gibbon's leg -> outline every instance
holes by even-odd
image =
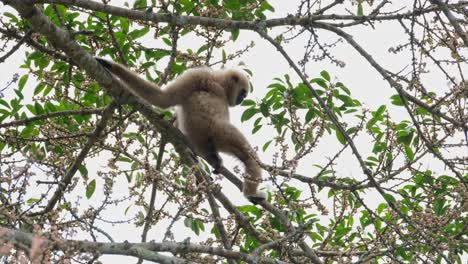
[[[179,77],[173,82],[162,89],[157,85],[146,80],[124,66],[112,61],[100,58],[95,58],[99,63],[124,82],[130,90],[132,92],[148,102],[161,108],[167,108],[179,104],[190,94],[193,89],[196,89],[196,84],[194,84],[196,78],[196,74],[188,75],[186,74]]]
[[[233,155],[243,162],[244,164],[247,176],[244,178],[243,189],[244,194],[252,203],[256,204],[266,199],[266,194],[258,190],[259,185],[262,180],[261,175],[261,169],[254,157],[256,155],[247,140],[239,130],[234,126],[232,124],[223,122],[216,125],[212,130],[216,133],[214,139],[216,145],[222,153],[223,152]]]
[[[213,138],[210,137],[208,141],[207,148],[207,153],[209,161],[212,161],[213,167],[214,165],[213,170],[212,172],[215,174],[219,174],[219,169],[221,168],[222,164],[222,160],[220,156],[219,155],[218,149],[217,149],[214,141]]]

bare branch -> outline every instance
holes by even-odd
[[[431,2],[437,5],[442,11],[446,16],[459,36],[461,37],[466,47],[468,47],[468,35],[462,28],[458,22],[457,19],[450,10],[447,4],[440,0],[431,0]]]

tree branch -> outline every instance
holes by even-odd
[[[371,66],[375,68],[389,84],[408,100],[423,108],[433,114],[449,122],[458,127],[468,130],[468,124],[459,121],[453,118],[448,116],[444,113],[437,109],[434,109],[406,91],[402,87],[402,85],[395,81],[380,64],[378,64],[370,54],[360,45],[354,40],[353,36],[338,28],[328,24],[324,23],[317,22],[312,25],[313,26],[327,30],[333,32],[344,39],[362,56],[369,62]]]
[[[13,121],[6,123],[2,123],[0,124],[0,128],[15,126],[27,125],[28,124],[35,121],[47,119],[56,117],[60,117],[74,115],[82,115],[97,114],[101,114],[104,110],[104,108],[97,108],[93,109],[89,109],[73,110],[68,110],[57,112],[53,112],[39,115],[32,117]]]
[[[33,6],[32,0],[0,0],[3,2],[10,5],[18,11],[22,16],[30,22],[34,30],[39,32],[45,36],[53,45],[65,52],[65,54],[75,61],[89,76],[95,79],[103,86],[108,88],[108,92],[119,100],[122,96],[122,94],[125,90],[124,85],[107,71],[90,55],[81,48],[71,37],[68,32],[55,26],[39,9]],[[155,111],[145,102],[138,98],[133,96],[131,100],[126,102],[135,107],[164,137],[173,144],[181,159],[186,165],[199,167],[196,157],[191,150],[186,146],[190,146],[183,134],[170,123],[162,118],[161,114]],[[240,223],[250,232],[257,233],[257,237],[261,237],[245,218],[221,191],[217,191],[214,195],[226,208],[230,213],[234,213],[237,219],[244,220]],[[282,211],[265,201],[260,204],[280,219],[281,223],[290,230],[295,231],[290,221]],[[312,259],[314,263],[322,263],[310,247],[303,240],[299,244],[307,256]],[[198,180],[210,182],[212,181],[204,174],[202,169],[198,169],[196,173]],[[62,193],[58,189],[54,200],[58,200]],[[55,202],[53,204],[49,203],[47,210],[54,206]]]
[[[174,254],[179,254],[194,253],[207,254],[219,256],[228,259],[233,259],[250,263],[256,261],[257,257],[246,253],[214,247],[191,243],[187,241],[178,243],[170,242],[166,242],[158,243],[154,242],[144,243],[132,243],[128,242],[114,243],[93,242],[80,240],[63,240],[55,238],[52,240],[43,236],[39,236],[24,232],[19,230],[0,227],[0,239],[30,248],[34,241],[39,239],[43,241],[41,247],[49,249],[65,251],[69,254],[71,249],[82,252],[97,252],[101,254],[116,255],[126,255],[138,257],[160,263],[196,263],[179,258],[164,256],[155,252],[170,252]],[[287,262],[265,257],[257,258],[261,263],[282,264],[287,264]]]
[[[46,3],[52,3],[61,4],[69,6],[74,6],[91,10],[142,21],[150,21],[156,23],[167,23],[180,26],[197,25],[227,29],[247,29],[254,30],[259,27],[266,28],[270,28],[282,26],[292,26],[297,25],[306,26],[315,21],[326,20],[341,20],[364,21],[369,20],[376,21],[400,19],[409,19],[414,16],[418,16],[432,12],[439,11],[439,8],[433,7],[411,11],[401,14],[374,16],[342,15],[331,14],[329,15],[311,15],[300,17],[291,15],[281,18],[270,19],[257,21],[236,21],[232,20],[197,16],[192,16],[176,15],[165,13],[154,13],[146,11],[133,10],[105,4],[89,0],[39,0],[35,1],[31,0],[25,0],[25,2]],[[461,7],[468,6],[468,1],[459,1],[458,3],[449,5],[455,7]],[[4,1],[11,1],[9,0],[1,0]]]
[[[468,35],[462,28],[458,22],[456,18],[450,10],[447,4],[440,0],[431,0],[432,3],[437,5],[442,11],[450,22],[457,33],[462,39],[466,47],[468,47]]]
[[[117,105],[116,101],[112,101],[104,110],[102,114],[101,120],[97,123],[95,128],[91,135],[89,136],[87,141],[77,156],[74,161],[67,170],[65,174],[61,180],[55,192],[49,201],[47,205],[43,211],[35,212],[30,214],[30,216],[40,215],[49,212],[54,208],[57,203],[61,198],[64,192],[68,186],[71,182],[73,177],[77,171],[84,160],[88,153],[95,144],[100,138],[101,134],[105,128]]]

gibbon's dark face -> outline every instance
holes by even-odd
[[[246,90],[242,89],[239,93],[236,99],[236,105],[239,105],[244,100],[247,95],[247,94]]]
[[[237,70],[230,69],[225,72],[224,81],[225,79],[225,87],[227,90],[228,101],[230,106],[235,106],[241,104],[248,94],[249,82],[248,78],[241,72]]]

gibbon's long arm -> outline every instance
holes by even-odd
[[[131,92],[150,103],[161,108],[166,108],[180,104],[188,96],[196,89],[197,85],[194,85],[194,82],[203,80],[207,75],[206,71],[194,70],[188,71],[177,78],[177,81],[175,81],[161,89],[161,87],[142,78],[138,75],[124,66],[114,62],[100,58],[96,58],[102,65],[124,82]]]

